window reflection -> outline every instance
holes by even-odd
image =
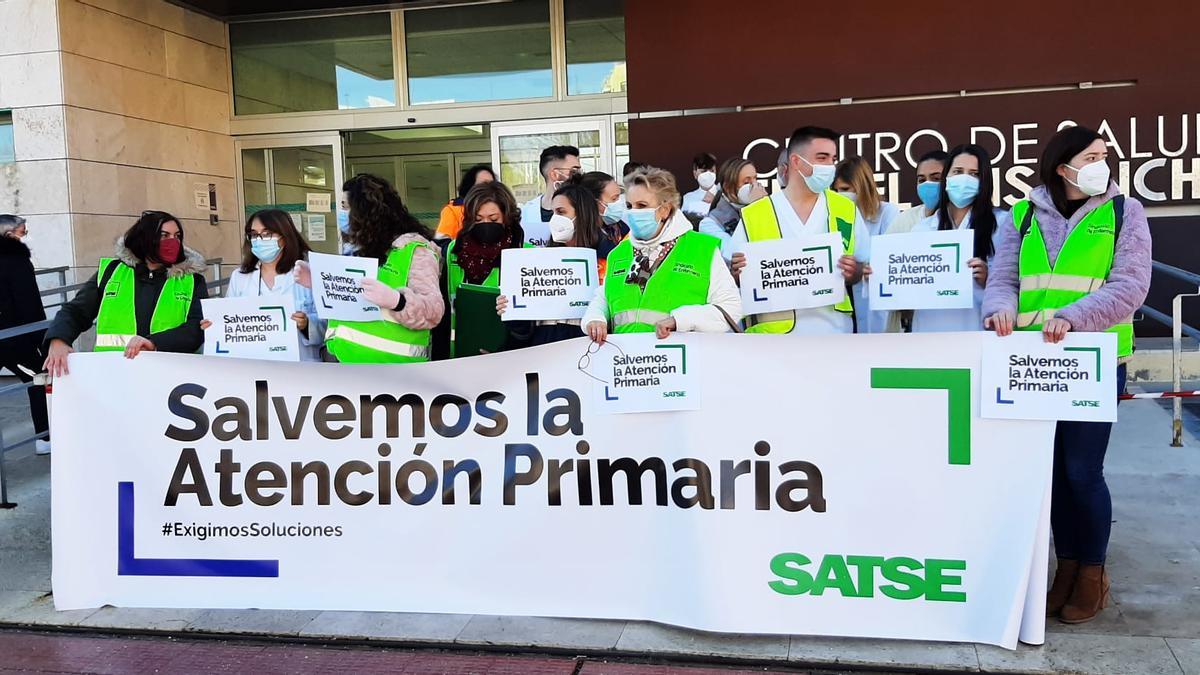
[[[623,0],[564,0],[568,95],[606,93],[626,92],[625,34]]]
[[[235,23],[229,25],[235,104],[235,110],[238,115],[396,106],[390,14],[377,13],[297,20]]]
[[[461,6],[406,11],[404,15],[409,94],[411,104],[428,104],[549,97],[553,95],[549,17],[549,3],[545,0],[517,0],[505,3]]]

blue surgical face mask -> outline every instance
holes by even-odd
[[[830,188],[834,182],[836,175],[836,166],[831,164],[827,165],[815,165],[802,156],[797,155],[803,162],[809,165],[812,171],[811,175],[803,176],[804,181],[811,192],[819,194]]]
[[[348,234],[350,229],[349,216],[349,211],[339,209],[336,213],[336,217],[338,229],[344,234]]]
[[[646,241],[652,238],[658,231],[660,224],[657,218],[655,208],[645,208],[641,209],[630,209],[626,211],[626,219],[633,237],[642,241]]]
[[[605,210],[602,216],[604,222],[611,225],[620,222],[624,217],[626,213],[625,201],[620,197],[617,201],[605,204]]]
[[[279,256],[281,249],[278,238],[265,240],[257,239],[250,242],[252,254],[263,262],[272,262]]]
[[[936,209],[939,203],[940,191],[940,182],[936,181],[927,181],[917,185],[917,193],[922,203],[927,210],[932,211]]]
[[[957,174],[946,179],[946,189],[949,200],[958,208],[964,208],[974,201],[979,191],[979,179],[969,174]]]

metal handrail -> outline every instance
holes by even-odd
[[[60,266],[58,267],[46,268],[35,270],[34,273],[35,276],[39,276],[44,274],[57,273],[63,273],[69,270],[71,268],[68,266]]]
[[[1194,285],[1200,288],[1200,275],[1168,264],[1157,261],[1152,261],[1152,266],[1154,271],[1161,272],[1175,278],[1188,283],[1190,285]]]
[[[0,428],[0,509],[13,508],[16,504],[7,500],[7,482],[4,464],[5,451],[48,437],[48,432],[41,432],[6,445],[3,437],[3,430]],[[5,329],[0,329],[0,340],[45,330],[52,324],[52,318]],[[79,284],[41,291],[41,296],[59,294],[65,299],[67,293],[87,285],[87,281]],[[0,386],[0,397],[36,386],[33,382]],[[230,278],[226,277],[211,281],[206,281],[206,288],[210,290],[222,289],[230,283]],[[206,260],[206,264],[215,266],[219,277],[222,258]],[[45,273],[58,273],[61,279],[68,267],[41,270]]]
[[[1186,334],[1200,341],[1200,330],[1183,323],[1182,312],[1182,300],[1186,297],[1200,297],[1200,275],[1159,261],[1152,261],[1152,270],[1167,275],[1197,289],[1194,293],[1179,293],[1172,298],[1172,311],[1170,316],[1153,308],[1143,305],[1141,311],[1145,316],[1171,327],[1172,331],[1172,383],[1174,391],[1180,391],[1182,382],[1182,336]],[[1182,420],[1182,398],[1174,397],[1173,402],[1172,426],[1173,430],[1172,447],[1181,447],[1183,427]]]
[[[1168,327],[1172,327],[1172,316],[1151,307],[1147,305],[1143,305],[1139,310],[1146,318],[1152,319],[1159,323]],[[1181,331],[1182,334],[1200,341],[1200,329],[1185,324],[1181,324]]]

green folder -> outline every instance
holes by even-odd
[[[507,330],[496,311],[496,302],[500,292],[498,288],[464,283],[459,286],[454,302],[455,323],[454,352],[455,357],[475,356],[485,352],[490,353],[498,352],[506,342],[508,334]]]

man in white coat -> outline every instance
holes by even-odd
[[[572,175],[580,172],[581,168],[578,148],[574,146],[557,145],[545,148],[541,153],[539,161],[539,170],[545,182],[544,192],[521,205],[521,226],[524,231],[525,242],[534,246],[545,247],[551,240],[548,222],[554,213],[551,205],[554,191]]]

